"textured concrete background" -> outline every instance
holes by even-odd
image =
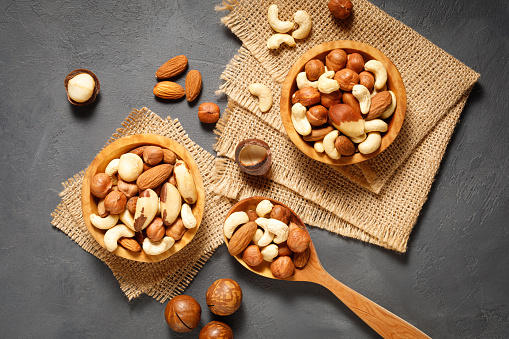
[[[181,336],[171,332],[163,319],[164,306],[146,295],[128,303],[107,266],[83,250],[60,231],[52,227],[50,213],[58,205],[62,182],[86,167],[131,109],[146,106],[160,115],[179,118],[192,139],[210,152],[216,136],[196,119],[197,103],[215,100],[223,110],[227,100],[213,94],[221,83],[219,76],[241,44],[220,22],[221,14],[213,10],[218,1],[181,0],[121,1],[43,1],[0,1],[0,77],[1,213],[0,334],[6,338],[64,338],[107,337],[196,338],[199,330]],[[509,272],[508,148],[509,34],[509,8],[506,0],[464,1],[373,0],[376,4],[482,74],[468,101],[429,196],[411,236],[408,253],[402,255],[315,229],[310,230],[324,267],[337,278],[435,338],[509,338]],[[233,328],[236,338],[307,338],[311,336],[361,338],[378,336],[328,291],[312,284],[276,281],[255,276],[235,262],[222,245],[184,293],[194,296],[204,308],[200,327],[215,317],[205,307],[205,290],[217,278],[230,277],[238,281],[244,290],[244,303],[238,312],[222,319]],[[170,57],[186,53],[190,68],[202,71],[204,87],[196,104],[162,102],[152,96],[155,69]],[[67,103],[63,82],[69,70],[88,67],[98,75],[101,85],[100,98],[92,105],[80,109]],[[184,75],[176,80],[184,84]]]

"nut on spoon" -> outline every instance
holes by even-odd
[[[306,281],[315,283],[323,286],[329,290],[368,325],[384,338],[431,338],[409,323],[402,319],[335,279],[322,267],[312,241],[310,242],[310,257],[306,266],[300,269],[296,268],[294,274],[287,278],[280,280],[299,281]],[[296,213],[283,204],[273,199],[262,197],[252,197],[240,201],[231,208],[226,217],[227,219],[233,212],[246,211],[256,205],[263,200],[269,200],[275,205],[281,205],[289,209],[292,214],[291,220],[300,226],[306,226]],[[270,269],[270,262],[265,262],[255,267],[251,267],[244,262],[241,253],[234,257],[245,267],[251,271],[262,276],[274,279],[280,279],[274,277]],[[225,244],[229,246],[229,239],[224,235]]]

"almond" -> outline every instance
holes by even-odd
[[[237,229],[237,230],[233,235],[230,240],[228,246],[228,250],[230,254],[234,256],[240,254],[249,244],[255,233],[258,225],[254,222],[249,222]]]
[[[156,96],[163,99],[178,99],[184,96],[185,92],[183,88],[178,84],[174,82],[168,81],[161,81],[154,86],[153,93]]]
[[[317,129],[313,129],[311,133],[307,136],[303,136],[303,140],[308,141],[318,141],[323,140],[325,136],[334,130],[333,126],[328,126],[323,128]]]
[[[155,76],[159,79],[166,79],[177,75],[181,73],[187,67],[188,61],[186,55],[179,55],[174,57],[166,62],[156,71]]]
[[[186,98],[188,102],[190,102],[194,100],[199,94],[201,90],[202,84],[202,78],[200,72],[196,70],[193,70],[189,71],[186,77],[185,84]]]
[[[118,242],[121,246],[130,251],[136,252],[140,252],[141,250],[141,245],[133,238],[129,238],[123,237],[119,239]]]
[[[141,174],[138,178],[136,182],[138,186],[140,191],[148,189],[153,189],[157,187],[163,183],[171,174],[173,169],[173,165],[169,164],[163,164],[151,168]]]
[[[389,91],[384,91],[376,94],[371,100],[371,104],[370,109],[366,118],[366,121],[372,120],[377,118],[391,105],[392,101],[392,97]]]

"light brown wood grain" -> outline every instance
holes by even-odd
[[[193,213],[197,220],[197,227],[187,230],[183,237],[169,250],[157,256],[147,255],[144,251],[138,252],[129,251],[120,246],[113,252],[116,255],[127,259],[145,262],[157,262],[165,259],[176,253],[186,246],[194,237],[200,225],[204,211],[205,197],[203,182],[197,165],[190,153],[182,146],[176,142],[168,138],[153,134],[139,134],[119,139],[106,146],[94,159],[88,168],[85,174],[82,187],[82,195],[81,199],[82,203],[83,217],[86,225],[91,234],[98,242],[104,248],[104,235],[106,231],[95,228],[90,222],[90,215],[97,212],[97,205],[98,199],[90,193],[90,183],[91,179],[96,173],[103,172],[110,161],[131,150],[137,147],[145,145],[155,145],[172,150],[181,159],[187,163],[194,178],[197,190],[197,201],[192,208]]]
[[[311,251],[310,257],[306,266],[301,269],[296,269],[294,275],[282,280],[295,281],[305,281],[315,283],[323,286],[329,290],[360,318],[384,338],[431,338],[409,323],[335,279],[325,270],[321,264],[315,248],[312,241],[310,245]],[[273,199],[261,197],[252,197],[243,200],[234,205],[228,213],[226,218],[234,212],[245,211],[251,206],[256,206],[261,200],[268,199],[273,203],[288,207],[281,203]],[[242,260],[242,253],[234,257],[245,267],[257,274],[273,279],[278,279],[273,276],[270,269],[270,263],[266,262],[256,267],[250,267]],[[292,221],[305,228],[305,225],[296,213],[289,209],[292,214]],[[228,239],[224,237],[226,245],[228,245]]]
[[[316,46],[302,55],[291,68],[283,84],[280,102],[280,112],[283,124],[287,133],[292,141],[303,153],[312,158],[321,162],[332,165],[345,165],[359,163],[375,156],[386,149],[394,140],[398,134],[404,121],[407,106],[406,93],[403,81],[399,72],[393,63],[380,51],[364,43],[354,41],[342,40],[340,41],[328,42]],[[383,135],[381,146],[377,151],[366,155],[358,153],[352,156],[344,156],[339,159],[335,160],[331,158],[324,153],[318,153],[313,149],[313,144],[305,141],[302,138],[294,129],[291,119],[291,98],[297,87],[295,80],[298,74],[304,70],[305,65],[308,61],[316,58],[324,60],[326,55],[332,50],[340,48],[349,53],[357,52],[362,55],[365,61],[375,59],[383,63],[388,73],[387,88],[395,93],[397,102],[396,110],[389,120],[389,127],[387,132]]]

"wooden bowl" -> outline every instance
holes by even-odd
[[[157,262],[165,259],[176,253],[186,246],[194,237],[200,225],[203,216],[205,196],[203,182],[198,168],[190,153],[182,146],[176,142],[168,138],[152,134],[139,134],[119,139],[106,146],[94,159],[88,168],[85,174],[82,187],[82,208],[84,221],[89,231],[102,247],[104,247],[104,235],[106,231],[97,228],[92,225],[90,221],[90,215],[97,212],[97,204],[99,199],[92,195],[90,191],[90,183],[93,176],[97,173],[104,172],[106,167],[110,161],[137,147],[145,145],[155,145],[164,148],[170,149],[182,160],[188,165],[194,178],[198,194],[196,203],[192,207],[192,211],[197,221],[197,227],[187,230],[182,238],[178,241],[167,251],[159,255],[147,255],[143,250],[140,252],[134,252],[127,250],[119,245],[113,253],[118,256],[131,260],[146,262]]]
[[[299,58],[290,70],[283,84],[280,102],[280,112],[283,124],[291,140],[303,153],[312,158],[321,162],[332,165],[346,165],[358,163],[366,160],[375,156],[383,151],[393,142],[400,130],[404,120],[406,109],[406,93],[402,79],[399,72],[391,61],[380,51],[364,43],[354,41],[342,40],[341,41],[327,42],[316,46],[305,53]],[[305,64],[310,60],[317,58],[324,61],[327,54],[332,50],[340,48],[349,53],[357,52],[362,55],[365,61],[375,59],[383,63],[388,73],[387,88],[395,93],[397,102],[396,109],[392,116],[388,120],[388,131],[383,134],[380,148],[376,151],[370,154],[363,154],[357,153],[351,156],[343,156],[339,159],[335,160],[331,158],[324,153],[319,153],[315,151],[311,142],[304,141],[300,135],[295,131],[291,118],[292,96],[297,89],[296,78],[299,73],[304,71]]]

